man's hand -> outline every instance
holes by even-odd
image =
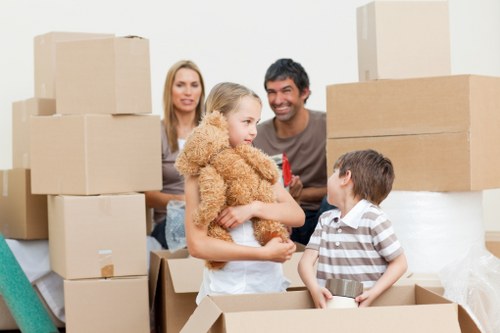
[[[302,192],[303,186],[299,176],[293,175],[291,181],[289,185],[289,192],[296,202],[300,204],[300,197]]]

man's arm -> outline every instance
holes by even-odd
[[[321,201],[323,198],[327,193],[327,188],[326,186],[324,187],[309,187],[303,188],[300,196],[300,200],[308,202]]]

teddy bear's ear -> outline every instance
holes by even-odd
[[[204,123],[209,124],[218,128],[225,129],[225,131],[228,127],[227,121],[224,115],[221,114],[218,110],[214,110],[213,112],[206,114],[203,120]]]
[[[221,150],[229,147],[229,138],[227,129],[217,125],[227,125],[225,118],[218,111],[217,114],[212,113],[205,116],[199,126],[196,127],[187,139],[183,149],[177,158],[176,167],[181,174],[189,174],[191,175],[198,174],[200,168],[206,166],[214,155],[219,153]]]

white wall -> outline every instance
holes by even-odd
[[[300,0],[245,1],[217,0],[113,1],[88,0],[84,1],[68,0],[2,0],[0,4],[0,30],[2,34],[2,47],[0,53],[0,169],[11,168],[11,102],[33,97],[33,37],[51,31],[103,32],[119,35],[139,35],[150,39],[152,91],[154,113],[160,114],[163,82],[167,69],[178,60],[186,58],[193,59],[202,69],[208,89],[220,81],[235,81],[250,86],[265,100],[263,77],[266,69],[277,58],[290,57],[301,63],[310,74],[312,94],[307,104],[311,109],[326,110],[325,88],[327,84],[357,81],[357,61],[355,9],[371,0],[315,0],[307,2]],[[452,74],[469,73],[500,76],[500,0],[449,0],[452,66]],[[263,120],[273,115],[265,102]]]
[[[247,85],[264,98],[263,77],[268,66],[279,57],[291,57],[302,63],[310,76],[312,95],[308,102],[309,108],[325,110],[325,85],[333,83],[357,81],[357,69],[355,8],[369,1],[316,0],[306,4],[298,0],[249,1],[217,0],[148,1],[140,2],[136,0],[110,1],[88,0],[84,1],[66,0],[22,0],[0,2],[0,31],[11,33],[3,34],[0,69],[0,169],[11,168],[11,105],[13,101],[33,97],[33,37],[51,31],[109,32],[119,35],[139,35],[150,39],[152,91],[154,113],[161,114],[161,95],[166,71],[177,60],[188,58],[194,60],[200,67],[204,75],[208,90],[215,84],[222,81],[233,81]],[[273,114],[264,102],[263,119],[270,118]]]

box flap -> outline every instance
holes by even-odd
[[[180,332],[183,333],[193,333],[208,332],[212,326],[221,315],[222,311],[213,301],[211,297],[204,297],[204,298],[190,317]]]
[[[419,285],[416,285],[415,288],[417,304],[441,304],[452,303],[451,301],[441,296],[435,292]],[[461,305],[457,305],[458,309],[458,319],[461,330],[462,333],[479,333],[481,332],[477,325],[467,312]]]
[[[313,308],[314,304],[307,290],[303,290],[299,291],[295,291],[279,293],[262,293],[238,295],[229,295],[209,296],[216,305],[224,312],[264,311],[274,310],[278,309],[282,310],[289,309],[302,309]]]
[[[223,312],[225,333],[240,332],[257,332],[262,333],[289,332],[346,332],[355,333],[378,332],[416,333],[425,332],[456,333],[460,332],[460,327],[457,318],[457,309],[456,304],[447,304],[443,305],[431,305],[388,307],[376,307],[353,309],[330,309],[326,310],[316,309],[260,311],[244,312]],[[427,318],[433,320],[421,320]]]
[[[449,300],[441,296],[437,293],[432,290],[423,287],[419,285],[415,285],[415,296],[416,304],[443,304],[452,303]]]
[[[204,264],[204,261],[202,260],[190,257],[190,258],[177,259],[173,260],[167,260],[172,280],[173,287],[176,293],[187,293],[191,292],[198,293],[202,280]]]
[[[461,330],[462,333],[481,333],[481,331],[475,322],[464,308],[460,305],[458,307],[458,312],[459,322]]]
[[[158,280],[159,275],[161,267],[161,262],[162,262],[161,258],[157,252],[156,251],[152,251],[150,255],[150,259],[149,280],[149,297],[150,309],[152,309],[154,304],[154,299],[155,299]]]

